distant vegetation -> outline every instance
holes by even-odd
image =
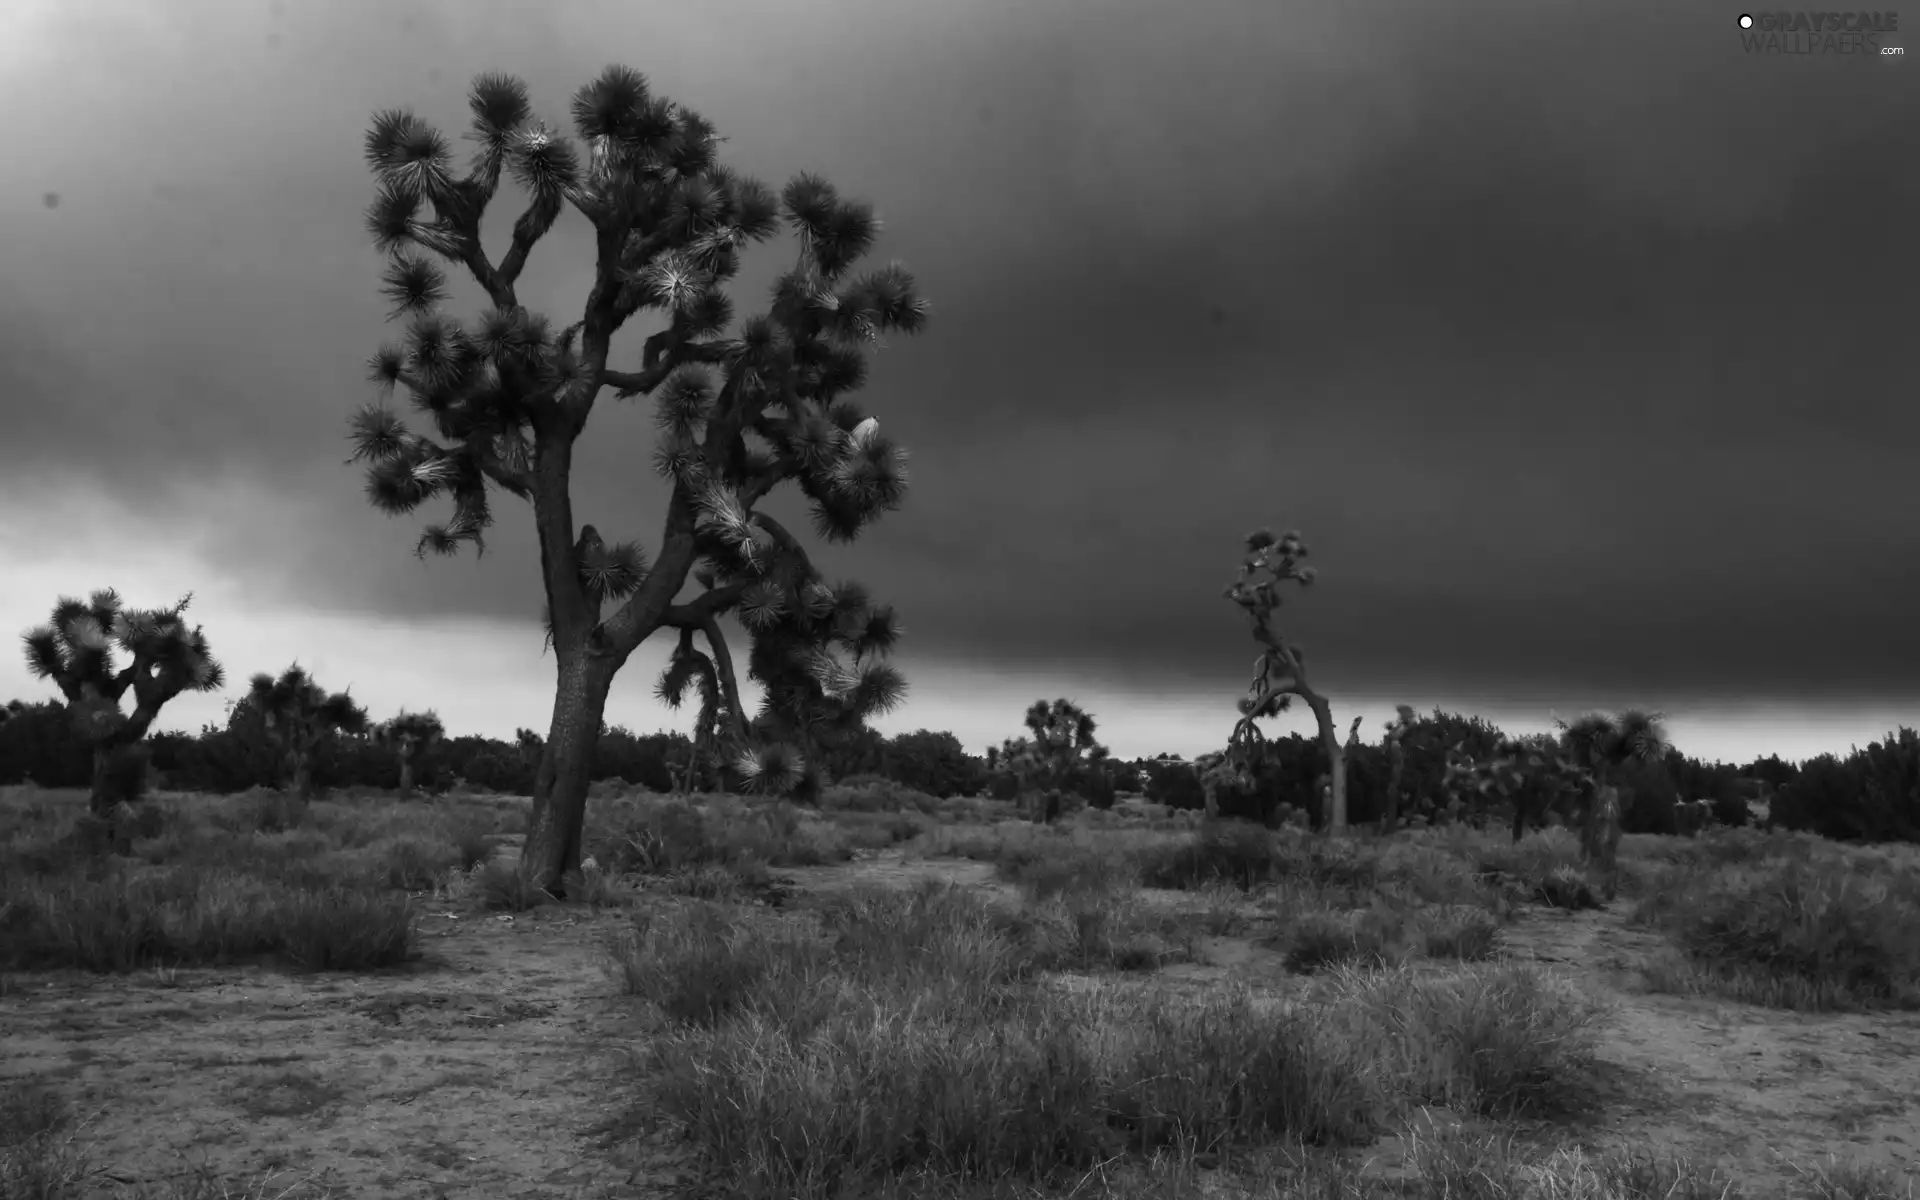
[[[1717,824],[1743,826],[1764,812],[1774,827],[1852,841],[1920,841],[1920,735],[1905,727],[1868,746],[1796,765],[1772,756],[1743,765],[1709,763],[1670,748],[1655,762],[1629,764],[1620,772],[1628,798],[1621,821],[1626,833],[1682,833],[1681,802],[1705,799]],[[229,794],[288,782],[288,758],[250,697],[235,705],[225,727],[207,726],[199,733],[162,732],[144,740],[155,785],[174,790]],[[888,737],[862,728],[821,759],[829,781],[876,779],[939,797],[995,794],[995,779],[1013,780],[992,756],[969,755],[951,732],[923,730]],[[0,786],[31,780],[49,787],[90,787],[92,751],[58,702],[14,700],[0,726]],[[526,741],[453,734],[420,748],[413,764],[416,786],[428,793],[443,793],[459,781],[476,790],[529,795],[538,756]],[[1416,818],[1445,815],[1447,748],[1464,744],[1469,752],[1489,757],[1506,736],[1484,719],[1436,710],[1414,719],[1402,744],[1401,787]],[[1311,815],[1325,756],[1321,740],[1293,734],[1268,742],[1269,765],[1256,783],[1219,789],[1220,815],[1272,825],[1284,807]],[[1111,759],[1061,775],[1067,796],[1098,807],[1109,789],[1180,809],[1204,809],[1203,787],[1192,763],[1176,755],[1133,760]],[[692,739],[677,731],[639,735],[619,726],[607,726],[596,746],[594,781],[616,780],[662,794],[675,791],[694,755]],[[329,731],[309,751],[312,786],[319,789],[400,787],[401,745],[379,737]],[[1393,764],[1385,740],[1346,747],[1350,822],[1369,827],[1386,815]],[[1495,804],[1485,818],[1498,825],[1512,810]]]

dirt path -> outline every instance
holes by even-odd
[[[1802,1165],[1834,1155],[1901,1171],[1920,1182],[1920,1013],[1807,1015],[1705,998],[1644,994],[1633,987],[1631,965],[1661,951],[1667,945],[1658,934],[1626,925],[1627,901],[1606,912],[1530,911],[1505,934],[1508,953],[1550,964],[1585,979],[1615,1009],[1600,1051],[1602,1063],[1612,1067],[1605,1124],[1588,1135],[1595,1147],[1634,1148],[1716,1161],[1748,1178],[1784,1177],[1783,1159]]]
[[[510,919],[434,912],[423,918],[425,958],[409,967],[352,977],[298,975],[262,969],[181,970],[170,982],[152,972],[112,978],[69,972],[34,974],[27,989],[4,1000],[5,1052],[0,1084],[31,1077],[51,1082],[91,1121],[83,1135],[91,1161],[108,1169],[101,1188],[192,1176],[194,1163],[235,1184],[278,1170],[276,1193],[301,1176],[314,1176],[354,1197],[558,1197],[658,1195],[661,1178],[633,1173],[593,1144],[592,1126],[616,1113],[621,1086],[613,1054],[628,1013],[599,964],[602,932],[620,917],[537,911]]]

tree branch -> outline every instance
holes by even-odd
[[[727,643],[717,621],[710,615],[701,620],[699,627],[709,645],[728,715],[730,732],[738,744],[744,745],[747,740],[745,718],[741,705],[735,672]]]
[[[466,239],[465,252],[462,260],[475,279],[486,292],[495,306],[503,311],[510,311],[518,306],[512,279],[493,266],[480,243],[476,232],[475,236]],[[517,265],[514,270],[516,277],[519,269]],[[524,253],[521,259],[524,263]]]
[[[551,227],[554,219],[540,220],[537,215],[543,203],[555,207],[557,219],[558,202],[534,198],[515,224],[512,242],[498,269],[496,278],[511,299],[512,289],[524,267],[534,245]]]
[[[642,586],[600,625],[608,647],[622,660],[663,623],[664,615],[674,607],[673,599],[683,587],[696,557],[697,536],[696,532],[697,514],[691,492],[683,481],[676,481],[668,504],[660,550]]]
[[[720,343],[679,341],[659,342],[673,331],[663,331],[648,338],[641,372],[625,372],[608,369],[602,373],[603,382],[616,388],[616,396],[620,398],[649,394],[679,367],[691,364],[718,364],[724,361],[725,351]]]
[[[799,469],[798,463],[783,456],[772,468],[750,480],[738,491],[742,505],[749,508],[770,493],[772,489],[780,483],[796,476]]]
[[[750,515],[753,521],[773,536],[783,552],[798,558],[805,574],[811,577],[816,574],[810,559],[801,543],[774,518],[766,514],[756,511]]]
[[[709,590],[687,603],[670,605],[660,623],[665,626],[683,630],[701,630],[718,614],[729,610],[740,601],[750,584],[746,582],[738,582],[719,588]]]

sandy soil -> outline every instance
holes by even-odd
[[[353,977],[301,976],[261,969],[189,970],[114,978],[63,972],[20,976],[22,990],[0,1002],[0,1080],[51,1080],[91,1118],[84,1133],[103,1188],[188,1175],[202,1163],[229,1181],[312,1177],[360,1197],[615,1197],[659,1195],[678,1175],[664,1149],[600,1135],[624,1105],[620,1050],[634,1018],[602,967],[601,945],[624,917],[553,910],[506,917],[429,910],[423,918],[424,959],[403,969]],[[1818,1017],[1620,990],[1618,968],[1659,948],[1658,937],[1625,927],[1622,912],[1570,914],[1534,911],[1508,931],[1508,952],[1575,973],[1615,1007],[1604,1049],[1606,1118],[1581,1135],[1590,1146],[1676,1151],[1719,1161],[1751,1183],[1785,1176],[1780,1153],[1800,1162],[1835,1152],[1920,1174],[1920,1015]],[[899,884],[930,876],[993,887],[986,863],[905,861],[889,853],[849,865],[781,872],[805,891],[866,880]],[[1166,968],[1168,987],[1204,987],[1232,977],[1278,986],[1286,973],[1255,935],[1206,940],[1203,961]]]

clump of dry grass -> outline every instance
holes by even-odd
[[[1100,939],[1057,924],[1078,899],[1125,900],[1127,892],[1104,881],[1076,888],[1029,887],[1027,906],[1010,909],[965,890],[935,883],[910,892],[857,887],[796,918],[742,923],[717,906],[682,906],[641,919],[613,944],[614,969],[631,993],[647,998],[663,1023],[643,1066],[654,1112],[682,1127],[744,1195],[820,1196],[918,1172],[957,1178],[1058,1181],[1118,1156],[1284,1138],[1333,1144],[1370,1137],[1383,1113],[1414,1096],[1490,1108],[1551,1108],[1580,1064],[1589,1005],[1567,988],[1527,985],[1525,968],[1505,968],[1446,987],[1396,972],[1333,974],[1338,1000],[1291,1008],[1231,987],[1196,999],[1102,987],[1065,989],[1047,980],[1064,958],[1058,932],[1083,951]]]
[[[1671,936],[1680,955],[1648,965],[1649,983],[1665,990],[1712,993],[1750,1002],[1810,1011],[1874,1008],[1920,1008],[1920,872],[1902,864],[1829,850],[1815,853],[1787,840],[1772,842],[1753,836],[1715,838],[1693,858],[1659,870],[1649,881],[1631,920]]]

